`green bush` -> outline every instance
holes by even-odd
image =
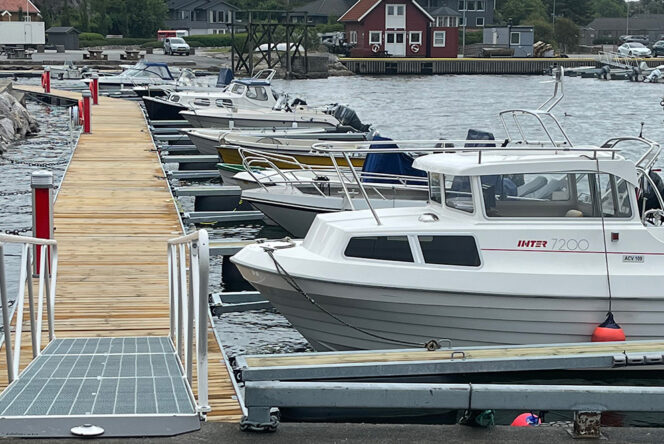
[[[97,41],[106,39],[105,38],[105,36],[98,33],[84,32],[79,35],[79,40],[97,40]]]
[[[315,29],[317,33],[339,32],[343,32],[344,30],[344,25],[340,23],[334,23],[330,24],[320,24],[315,26]]]
[[[103,39],[84,40],[80,40],[80,46],[85,48],[85,47],[108,46],[141,46],[145,44],[150,42],[154,42],[154,39],[142,38],[115,38],[109,39],[101,38]]]
[[[466,34],[465,41],[466,45],[469,45],[483,42],[483,31],[479,30],[481,31],[467,31]],[[459,41],[461,42],[462,37],[461,35],[462,31],[460,29]]]
[[[191,47],[224,47],[232,45],[233,37],[231,34],[213,34],[211,35],[199,35],[189,36],[184,38]],[[242,44],[243,40],[246,39],[246,34],[235,34],[235,38],[238,43]]]
[[[599,38],[592,41],[593,46],[594,45],[616,45],[620,44],[620,41],[616,38]]]
[[[142,48],[162,48],[163,46],[163,41],[153,40],[142,44],[141,45]]]
[[[106,39],[102,39],[98,40],[80,40],[78,45],[82,48],[92,47],[105,46],[107,45]]]

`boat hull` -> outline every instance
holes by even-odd
[[[196,147],[200,154],[209,155],[217,155],[217,148],[220,144],[219,140],[212,138],[207,137],[203,137],[193,133],[187,133],[190,140]]]
[[[187,108],[181,104],[170,102],[161,98],[150,97],[148,96],[143,96],[142,99],[144,103],[148,116],[150,120],[180,120],[186,122],[179,113]]]
[[[317,351],[400,348],[422,344],[432,339],[450,339],[453,346],[588,342],[595,327],[604,320],[607,309],[606,299],[580,297],[518,296],[493,294],[450,293],[442,291],[355,285],[351,283],[322,281],[296,277],[296,281],[316,305],[288,285],[280,274],[251,266],[243,258],[235,262],[244,277],[286,317]],[[613,299],[613,312],[629,340],[649,340],[664,338],[664,325],[660,322],[664,305],[664,299],[635,299]],[[344,322],[363,331],[352,328],[335,319],[319,306]]]
[[[333,166],[332,162],[329,156],[323,155],[310,154],[279,150],[261,150],[270,153],[292,156],[301,163],[312,166]],[[242,164],[243,160],[237,148],[223,146],[217,148],[217,152],[224,163],[233,164]],[[281,169],[290,169],[294,168],[294,164],[272,160],[272,163]],[[364,157],[354,157],[350,159],[353,166],[361,168],[364,163]],[[338,157],[337,162],[340,167],[349,166],[343,157]]]
[[[193,127],[206,128],[284,128],[296,127],[298,128],[325,127],[333,127],[337,126],[328,122],[316,120],[309,121],[295,122],[292,120],[285,120],[270,118],[243,118],[236,116],[210,116],[195,114],[185,114],[184,117]]]

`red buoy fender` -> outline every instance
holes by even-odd
[[[625,341],[626,337],[623,330],[615,321],[612,313],[608,311],[607,317],[603,323],[596,327],[592,334],[591,341],[594,342],[608,342]]]
[[[523,413],[519,415],[515,418],[511,424],[511,426],[520,427],[535,426],[541,424],[541,419],[537,416],[532,413],[528,412],[527,413]]]
[[[79,120],[79,124],[82,125],[83,125],[84,121],[84,106],[82,98],[81,100],[80,98],[78,102]]]

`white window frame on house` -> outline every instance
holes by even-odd
[[[378,45],[382,44],[382,32],[380,31],[369,31],[369,45],[378,44]],[[376,36],[377,34],[378,39],[374,41],[373,37]]]
[[[434,31],[433,33],[433,37],[432,41],[433,47],[445,47],[446,45],[446,31]],[[436,42],[437,38],[437,36],[442,34],[442,44],[440,44]]]
[[[484,17],[476,17],[476,26],[479,27],[484,27],[485,21]],[[481,20],[481,24],[480,22]]]
[[[476,9],[476,4],[474,0],[470,0],[472,1],[466,1],[466,11],[475,11]]]
[[[405,29],[406,25],[406,5],[402,4],[386,4],[385,6],[386,10],[385,15],[385,23],[386,29]]]
[[[352,44],[357,44],[357,31],[349,31],[349,43]]]
[[[420,31],[410,31],[408,34],[409,44],[417,44],[421,45],[422,43],[422,32]],[[412,36],[416,36],[416,40],[414,41]]]
[[[463,17],[459,17],[459,27],[465,27],[466,25],[465,21],[464,20],[465,17],[461,16]]]
[[[477,1],[476,2],[476,11],[485,11],[485,0],[479,0]]]
[[[462,11],[466,10],[467,5],[467,1],[465,0],[459,0],[458,5],[458,10],[460,11]]]
[[[509,38],[510,38],[510,45],[517,45],[517,46],[521,45],[521,43],[520,39],[521,33],[517,31],[512,31]],[[513,36],[515,36],[515,34],[518,38],[516,42],[513,40]]]

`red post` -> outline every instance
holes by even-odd
[[[83,104],[84,124],[84,133],[91,133],[91,97],[92,95],[90,91],[82,91],[83,100]]]
[[[53,239],[53,198],[54,180],[53,173],[49,171],[42,170],[33,172],[31,176],[32,200],[33,206],[32,210],[33,220],[33,237],[38,238],[49,239]],[[40,251],[35,245],[33,254],[34,260],[34,270],[36,276],[40,273]]]
[[[50,93],[51,89],[51,78],[50,67],[45,67],[42,76],[42,86],[44,90],[45,93]]]
[[[98,105],[99,91],[98,74],[94,73],[93,73],[91,77],[91,81],[89,85],[92,96],[92,101],[94,105]]]

